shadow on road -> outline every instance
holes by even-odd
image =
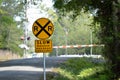
[[[12,60],[1,62],[0,63],[0,80],[40,80],[43,74],[43,58],[30,58],[28,59],[20,59]],[[46,68],[49,69],[57,67],[62,63],[68,59],[69,58],[65,58],[59,57],[60,58],[56,57],[47,57],[46,60]],[[50,70],[45,70],[48,71]]]
[[[0,71],[0,80],[40,80],[40,74],[42,77],[42,72],[38,71]]]
[[[28,66],[39,67],[40,68],[41,67],[42,69],[43,65],[43,58],[31,58],[27,59],[20,59],[12,60],[1,62],[0,63],[0,67],[11,66]],[[46,59],[46,67],[49,68],[53,67],[57,67],[62,63],[68,59],[69,58],[65,58],[59,57],[61,58],[53,57],[49,57],[47,58]]]

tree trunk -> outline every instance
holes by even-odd
[[[113,2],[107,2],[103,4],[105,5],[103,5],[104,7],[102,7],[100,12],[102,12],[101,15],[98,15],[102,17],[101,22],[101,27],[102,31],[101,29],[102,35],[102,41],[105,45],[105,55],[108,59],[108,60],[111,65],[110,64],[111,69],[110,69],[114,75],[113,75],[111,80],[119,80],[120,76],[120,7],[115,5],[119,5],[120,4],[118,2],[113,4]]]
[[[105,49],[106,47],[106,53],[111,65],[111,70],[113,74],[114,72],[113,79],[111,80],[119,80],[120,76],[120,7],[115,5],[119,5],[120,2],[118,1],[117,3],[113,3],[112,7],[113,5],[113,7],[110,8],[114,10],[110,10],[113,12],[111,13],[110,13],[106,11],[107,15],[111,15],[112,16],[110,22],[109,24],[109,22],[106,24],[104,25],[109,26],[105,28],[107,29],[103,31],[105,35],[105,36],[103,37],[108,39],[108,42],[103,41],[107,44],[104,45],[106,45]],[[113,24],[110,24],[111,23]]]

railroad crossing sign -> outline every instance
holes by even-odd
[[[32,31],[35,36],[40,39],[45,39],[49,38],[52,34],[54,30],[54,27],[52,23],[49,19],[45,18],[40,18],[38,19],[34,22],[34,23],[32,27]]]
[[[35,51],[36,53],[45,52],[52,52],[52,40],[35,40]]]

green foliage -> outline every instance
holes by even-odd
[[[1,15],[0,22],[2,25],[6,26],[16,23],[12,20],[14,19],[8,15],[6,16],[3,15],[2,17]]]
[[[20,43],[20,37],[18,37],[22,34],[18,33],[19,31],[19,30],[16,26],[16,24],[10,16],[2,16],[0,20],[1,21],[0,32],[1,35],[0,38],[1,36],[0,41],[0,49],[7,49],[13,51],[15,53],[16,52],[17,53],[21,53],[20,48],[18,46]]]
[[[95,34],[92,28],[94,26],[90,24],[93,22],[93,17],[89,15],[91,14],[89,12],[85,13],[84,14],[84,10],[82,10],[81,15],[77,16],[75,20],[74,20],[71,18],[74,13],[73,12],[67,13],[66,12],[66,16],[64,16],[60,17],[60,15],[52,9],[50,8],[48,8],[44,5],[40,5],[41,10],[42,12],[45,11],[46,15],[48,15],[51,20],[54,24],[54,33],[51,38],[53,41],[53,46],[60,46],[64,45],[64,46],[66,45],[66,41],[67,41],[67,45],[80,45],[91,44],[90,40],[91,36],[91,32],[92,32],[93,40],[93,44],[94,44],[98,43],[99,45],[99,40],[97,39]],[[75,54],[90,53],[90,48],[69,48],[67,49],[68,53],[69,54]],[[51,55],[55,55],[56,53],[56,51],[58,51],[58,55],[66,54],[65,53],[66,49],[54,49]],[[97,54],[101,53],[99,48],[93,48],[94,53],[99,53]]]
[[[94,68],[89,68],[84,70],[79,73],[78,78],[79,79],[83,80],[81,79],[85,80],[83,79],[90,80],[109,80],[109,77],[106,72],[105,74],[104,72],[103,69],[104,71],[103,67],[92,67]]]
[[[71,59],[64,63],[60,68],[56,69],[56,71],[60,74],[53,79],[49,79],[52,80],[109,80],[110,78],[109,71],[107,68],[106,70],[103,62],[97,63],[94,61],[92,60],[96,60],[100,61],[99,59],[85,58],[79,58],[75,59]]]
[[[11,16],[13,17],[18,15],[19,16],[21,15],[19,14],[23,12],[21,12],[23,9],[23,5],[21,0],[2,0],[1,5],[1,7],[0,8],[5,11]]]
[[[64,70],[64,67],[67,68],[68,71],[71,70],[71,72],[75,74],[80,74],[78,73],[82,70],[80,69],[84,69],[94,67],[100,64],[96,64],[92,63],[93,62],[89,60],[93,60],[88,58],[89,59],[80,58],[82,59],[76,58],[78,59],[73,60],[75,59],[71,59],[66,62],[63,67]],[[76,63],[76,64],[75,65],[75,63]]]
[[[22,32],[21,33],[20,29],[17,28],[17,25],[13,18],[17,13],[16,13],[15,9],[17,10],[17,8],[12,9],[14,8],[13,7],[16,7],[17,5],[15,6],[16,3],[16,0],[15,1],[13,0],[12,1],[14,2],[11,2],[11,0],[9,0],[10,1],[6,0],[2,0],[1,4],[0,5],[1,5],[0,10],[0,25],[1,23],[0,28],[0,49],[8,50],[13,51],[11,52],[18,54],[16,53],[21,54],[22,52],[22,50],[17,46],[21,43],[20,38],[20,36]],[[13,13],[14,11],[15,13]]]
[[[68,16],[63,16],[65,17],[60,18],[57,16],[55,16],[59,18],[57,19],[56,17],[55,20],[56,20],[54,26],[55,24],[55,29],[54,33],[52,37],[54,43],[52,44],[56,46],[56,45],[59,46],[64,45],[65,47],[66,43],[66,39],[67,41],[67,45],[80,45],[91,44],[90,40],[91,38],[91,33],[92,31],[93,40],[93,44],[94,44],[98,43],[99,45],[99,41],[96,37],[91,28],[92,18],[90,15],[90,13],[85,13],[87,14],[82,13],[76,18],[77,19],[73,21],[70,17],[67,17],[70,16],[71,16],[72,13],[68,14]],[[77,54],[86,53],[90,53],[90,48],[69,48],[67,50],[69,55],[70,54]],[[58,49],[58,51],[59,55],[64,54],[65,54],[65,49]],[[100,53],[99,51],[95,49],[94,51],[97,51],[94,53]],[[51,11],[51,14],[58,15],[58,14],[54,12],[52,13]],[[54,51],[57,51],[55,50],[52,52],[55,53]]]
[[[73,12],[74,13],[72,19],[76,18],[76,16],[80,15],[83,9],[84,9],[85,12],[91,12],[91,14],[92,14],[94,18],[93,18],[95,26],[96,26],[96,23],[100,25],[101,26],[96,29],[99,29],[97,33],[98,33],[98,36],[102,44],[105,44],[104,53],[104,55],[107,59],[108,57],[108,62],[113,65],[110,69],[111,69],[111,70],[114,74],[114,76],[117,76],[113,78],[116,80],[118,80],[120,76],[120,71],[119,73],[120,69],[120,60],[117,59],[118,56],[120,56],[120,49],[119,51],[120,45],[120,36],[117,36],[120,34],[119,29],[120,31],[120,23],[119,25],[120,19],[120,7],[117,5],[120,5],[120,1],[118,0],[67,0],[69,1],[61,0],[55,0],[55,2],[54,6],[60,14],[64,14],[65,15],[67,13]],[[59,5],[58,7],[58,2],[62,3],[61,4],[61,6]],[[111,80],[113,80],[112,77]]]

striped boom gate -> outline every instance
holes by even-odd
[[[66,45],[60,46],[53,46],[53,48],[78,48],[89,47],[93,47],[100,46],[104,47],[104,45],[103,44],[99,45],[93,44],[89,44],[91,45],[68,45],[64,46]]]

